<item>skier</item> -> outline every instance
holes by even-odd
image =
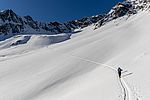
[[[119,78],[121,78],[121,72],[123,71],[119,66],[118,71]]]

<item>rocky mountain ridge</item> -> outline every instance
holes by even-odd
[[[34,32],[41,33],[46,33],[53,34],[66,33],[71,32],[75,29],[79,28],[83,28],[88,26],[99,21],[102,17],[103,19],[103,15],[99,15],[90,17],[86,17],[78,20],[70,21],[63,23],[56,22],[52,22],[44,23],[33,20],[34,19],[30,16],[22,16],[24,17],[19,16],[11,10],[0,11],[0,33],[3,34],[11,33],[15,34],[20,33],[36,33]]]
[[[10,10],[5,10],[0,12],[0,34],[7,35],[9,34],[13,35],[21,33],[40,33],[55,34],[66,33],[70,33],[74,31],[75,29],[82,28],[86,27],[92,24],[95,24],[95,29],[100,27],[106,23],[119,17],[126,15],[131,16],[129,15],[135,14],[139,11],[142,10],[147,9],[149,8],[150,0],[126,0],[122,2],[120,2],[113,7],[108,13],[100,15],[93,16],[91,17],[87,17],[77,20],[69,21],[64,23],[56,22],[49,22],[45,23],[36,21],[30,16],[24,16],[22,17],[17,15],[16,13],[9,9]]]
[[[139,12],[139,11],[148,10],[149,10],[150,6],[150,0],[126,0],[122,2],[120,2],[113,7],[110,11],[111,12],[109,12],[100,20],[96,23],[95,28],[96,29],[100,27],[108,22],[123,16],[127,15],[128,17]]]

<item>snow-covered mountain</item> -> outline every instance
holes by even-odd
[[[134,14],[135,14],[140,11],[143,10],[148,10],[150,7],[150,0],[124,0],[126,1],[120,2],[113,7],[110,11],[110,12],[107,13],[106,16],[104,16],[101,20],[96,23],[95,29],[96,29],[109,22],[110,21],[111,21],[120,17],[125,16],[125,15],[129,17]]]
[[[25,34],[47,34],[51,35],[54,34],[69,33],[70,36],[76,29],[81,29],[89,26],[93,24],[95,24],[95,28],[93,29],[96,29],[113,20],[126,15],[129,16],[135,14],[139,11],[144,10],[149,8],[149,0],[126,0],[126,1],[116,4],[108,13],[104,14],[96,15],[91,17],[87,17],[77,20],[70,21],[62,23],[55,21],[57,22],[42,22],[36,21],[30,16],[20,16],[11,10],[4,10],[0,12],[0,40],[4,40],[8,38],[12,37],[16,35]]]
[[[149,5],[150,1],[148,0],[127,0],[123,2],[121,2],[119,3],[112,8],[107,14],[103,14],[90,17],[86,17],[78,20],[69,21],[64,23],[57,22],[45,22],[47,23],[35,21],[31,16],[22,16],[24,17],[19,16],[14,12],[11,10],[4,10],[0,12],[0,33],[5,35],[10,34],[29,33],[41,33],[54,34],[67,33],[72,32],[76,29],[83,28],[89,26],[89,25],[97,23],[95,28],[97,28],[110,21],[126,15],[130,16],[131,14],[135,14],[139,11],[141,10],[148,9],[150,4]]]
[[[16,14],[11,10],[5,10],[0,12],[0,31],[1,35],[3,33],[7,34],[8,33],[15,33],[13,34],[22,33],[32,33],[36,32],[41,33],[46,33],[46,32],[50,34],[57,34],[71,32],[75,29],[79,28],[83,28],[88,26],[99,21],[103,16],[104,15],[100,15],[89,17],[88,17],[73,21],[69,21],[65,23],[53,22],[47,22],[47,23],[35,21],[31,16],[22,16],[24,17],[19,16]]]
[[[70,39],[71,34],[75,32],[79,32],[81,28],[87,27],[88,26],[97,22],[104,17],[102,16],[104,15],[98,15],[90,17],[86,17],[78,20],[70,21],[64,23],[54,22],[40,22],[33,20],[34,19],[30,16],[22,16],[22,17],[17,15],[16,13],[11,10],[4,10],[0,12],[0,41],[5,41],[3,40],[14,38],[15,36],[15,42],[13,41],[10,43],[2,47],[7,47],[22,44],[26,43],[31,39],[29,38],[27,39],[23,37],[30,37],[33,35],[37,35],[44,38],[42,35],[50,35],[47,37],[49,37],[48,41],[50,41],[49,44],[51,44],[61,42]],[[16,37],[16,36],[20,35],[18,36],[23,38],[22,39],[18,38],[17,40]],[[77,30],[79,31],[74,31]],[[57,35],[58,33],[58,37]],[[62,34],[64,35],[61,35]]]
[[[43,46],[51,44],[57,43],[70,39],[71,34],[76,33],[74,32],[78,32],[82,31],[80,29],[84,28],[97,22],[104,17],[102,16],[104,15],[98,15],[90,17],[86,17],[78,20],[70,21],[64,23],[54,22],[45,22],[47,23],[35,21],[31,16],[19,16],[14,12],[11,10],[4,10],[0,12],[0,41],[2,41],[3,42],[1,46],[1,48],[7,48],[13,46],[19,45],[21,44],[25,44],[30,41],[34,38],[36,39],[36,43],[33,44],[36,44],[38,47],[38,45]],[[43,41],[48,41],[46,42],[41,42]],[[5,42],[8,41],[10,42]],[[41,44],[38,44],[39,43]]]
[[[65,23],[51,22],[51,24],[34,21],[30,16],[20,17],[10,10],[0,12],[2,16],[0,22],[3,27],[2,30],[0,38],[5,37],[8,33],[13,35],[7,39],[0,42],[0,100],[149,100],[150,96],[150,74],[149,76],[150,68],[150,61],[149,63],[150,55],[150,32],[149,28],[150,24],[149,0],[126,0],[125,2],[119,3],[111,9],[109,13],[102,15],[84,18],[79,20],[71,21]],[[119,77],[117,67],[121,67],[123,71],[120,79]],[[18,31],[13,33],[13,25],[17,27]],[[76,34],[69,34],[75,31],[76,31]],[[54,45],[49,45],[53,43],[58,43]],[[13,24],[10,26],[6,24]],[[5,26],[7,30],[5,32]],[[13,17],[9,16],[13,15]],[[53,31],[49,30],[53,29]]]

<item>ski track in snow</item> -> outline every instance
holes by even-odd
[[[136,99],[135,98],[133,95],[132,91],[131,90],[123,78],[121,79],[120,80],[121,84],[122,82],[122,87],[124,87],[125,91],[126,95],[125,93],[126,97],[126,98],[123,99],[125,100],[140,100],[138,98]]]
[[[132,92],[127,84],[123,78],[122,76],[121,80],[119,77],[119,81],[122,88],[124,94],[122,95],[124,96],[123,99],[124,100],[140,100],[137,98],[138,99],[133,99],[133,97]],[[68,55],[66,56],[69,56],[83,61],[88,62],[102,66],[106,67],[113,70],[114,71],[118,74],[117,69],[109,65],[102,63],[91,60],[77,56],[71,54],[71,55],[66,54]],[[11,57],[7,59],[0,60],[0,62],[8,60],[13,58],[13,57]],[[15,57],[13,54],[14,58],[17,57],[20,57],[20,54],[19,55],[15,55]],[[20,53],[22,54],[23,54],[25,53]]]
[[[123,94],[124,92],[123,96],[124,94],[123,99],[124,100],[126,100],[127,96],[127,92],[125,91],[127,91],[122,82],[120,78],[119,81],[123,90]]]
[[[131,90],[123,78],[119,78],[119,81],[123,90],[124,95],[123,93],[124,97],[123,100],[140,100],[137,98],[138,99],[134,99],[133,95]],[[113,70],[117,73],[117,69],[109,65],[98,62],[90,60],[80,57],[73,55],[68,55],[70,56],[84,61],[92,63],[103,66],[109,68]]]

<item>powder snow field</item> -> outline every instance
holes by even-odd
[[[104,26],[96,30],[93,30],[94,26],[90,26],[86,28],[81,32],[73,35],[69,40],[59,43],[47,46],[48,41],[37,37],[33,37],[25,44],[20,45],[9,48],[1,48],[0,53],[0,100],[124,100],[124,95],[123,86],[125,90],[128,100],[148,100],[150,97],[150,78],[149,74],[150,70],[149,66],[150,64],[150,29],[149,31],[150,14],[146,11],[138,14],[134,15],[127,19],[126,16],[110,22]],[[123,78],[119,81],[118,75],[116,71],[119,66],[128,72],[123,73]],[[46,44],[45,47],[40,47],[41,43]],[[9,41],[1,44],[6,44],[12,40],[7,40]],[[39,47],[35,49],[29,47],[34,47]]]

